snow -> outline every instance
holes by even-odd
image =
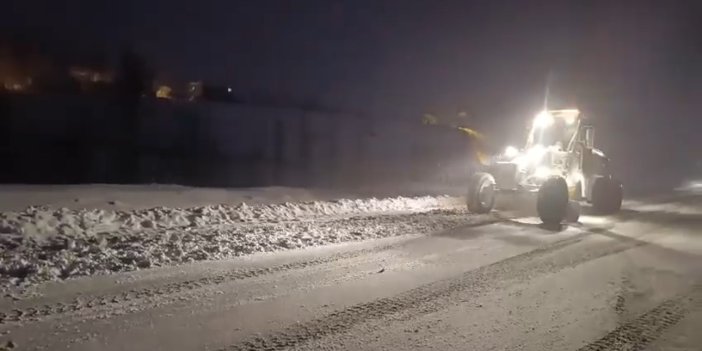
[[[676,191],[684,193],[693,194],[699,195],[702,194],[702,180],[700,179],[693,179],[695,180],[690,180],[685,182],[675,189]]]
[[[459,209],[462,200],[447,196],[425,196],[322,201],[199,206],[190,208],[164,207],[128,210],[51,208],[47,206],[31,206],[22,211],[0,212],[0,285],[4,286],[33,284],[41,281],[63,279],[72,277],[133,270],[203,260],[215,260],[261,252],[267,252],[414,233],[426,233],[448,228],[475,220]]]
[[[648,212],[663,213],[668,213],[680,215],[702,215],[702,203],[690,203],[668,202],[652,202],[631,200],[627,200],[622,204],[625,208],[644,213]]]
[[[465,213],[462,197],[430,196],[371,198],[353,198],[349,193],[344,199],[321,201],[335,195],[328,192],[289,188],[229,189],[192,188],[176,186],[121,186],[91,185],[87,186],[0,186],[0,195],[9,195],[0,202],[0,276],[0,290],[15,286],[26,287],[45,281],[144,269],[205,260],[217,260],[263,252],[270,252],[409,234],[426,234],[493,218]],[[624,207],[641,212],[670,212],[695,215],[702,214],[702,204],[697,197],[677,197],[673,200],[659,199],[655,201],[627,200]],[[21,210],[6,210],[26,203],[44,203],[39,206],[28,206]],[[222,200],[225,204],[212,205]],[[147,207],[159,203],[163,205]]]
[[[216,204],[237,204],[243,202],[259,204],[264,203],[278,203],[288,201],[303,201],[329,200],[344,197],[349,197],[348,193],[342,194],[328,190],[284,187],[242,188],[206,188],[159,184],[137,185],[83,184],[85,185],[0,185],[0,211],[20,211],[30,206],[47,206],[53,208],[64,208],[76,209],[89,208],[115,210],[149,209],[160,206],[186,208]]]
[[[147,229],[178,229],[202,226],[217,226],[247,223],[274,222],[316,218],[326,216],[364,214],[394,211],[415,211],[439,208],[458,203],[456,199],[448,196],[434,197],[427,196],[413,198],[401,197],[382,199],[366,199],[306,202],[302,203],[288,202],[277,204],[248,205],[244,203],[235,206],[221,205],[204,206],[184,209],[180,208],[158,207],[144,210],[118,211],[98,209],[73,210],[66,208],[55,209],[31,206],[20,212],[8,212],[0,213],[0,232],[7,234],[19,234],[25,237],[41,240],[56,234],[71,236],[92,236],[116,231],[129,232]]]

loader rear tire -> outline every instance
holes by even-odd
[[[623,197],[623,187],[620,181],[610,177],[597,178],[593,186],[592,193],[592,205],[596,214],[605,215],[613,214],[619,211],[621,208]]]
[[[469,211],[473,213],[489,213],[494,208],[496,195],[495,180],[491,174],[482,172],[478,172],[472,176],[469,182],[467,198],[467,206]]]
[[[566,217],[566,221],[570,223],[577,223],[579,219],[581,212],[581,207],[579,202],[571,200],[568,204],[567,208]]]

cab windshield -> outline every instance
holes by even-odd
[[[575,133],[577,129],[577,123],[567,123],[564,118],[554,118],[553,123],[549,126],[542,128],[532,128],[532,144],[536,145],[537,144],[547,146],[559,145],[563,150],[567,147]]]

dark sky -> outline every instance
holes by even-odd
[[[47,1],[15,0],[0,11],[0,30],[7,35],[23,35],[40,39],[49,50],[72,55],[100,52],[114,59],[125,46],[133,46],[143,53],[165,78],[202,79],[230,85],[240,94],[259,92],[317,99],[333,106],[411,118],[426,111],[451,115],[462,109],[468,111],[491,130],[499,130],[534,113],[540,106],[547,77],[551,80],[556,101],[577,105],[602,120],[602,142],[623,158],[645,152],[655,159],[681,166],[699,155],[702,145],[696,135],[702,128],[698,111],[702,93],[702,2],[666,0],[598,1],[545,1],[519,0],[507,1],[325,0],[133,1]],[[522,131],[512,128],[510,137]]]

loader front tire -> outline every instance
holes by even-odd
[[[473,175],[469,181],[467,200],[467,206],[469,211],[473,213],[489,213],[494,208],[496,195],[495,180],[491,174],[482,172],[478,172]]]
[[[537,200],[537,211],[540,218],[545,225],[558,225],[566,218],[568,210],[569,201],[567,184],[564,178],[560,177],[552,177],[544,182],[539,189]]]

